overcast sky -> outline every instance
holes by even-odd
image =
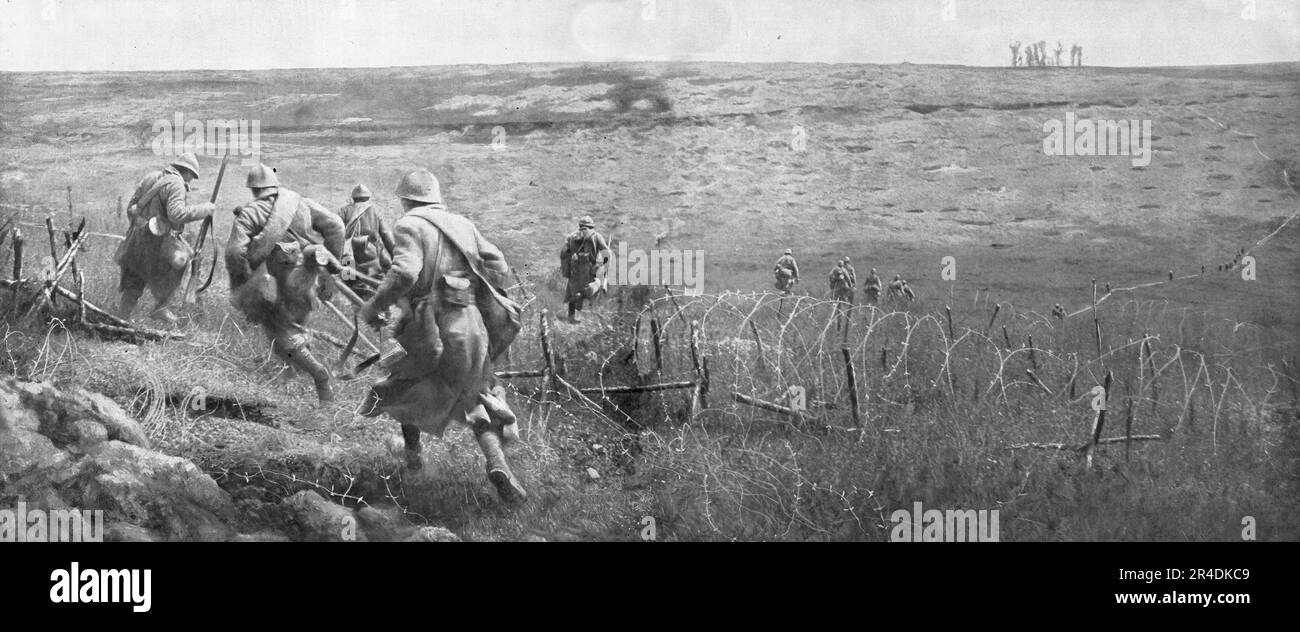
[[[1300,60],[1300,0],[0,0],[0,70],[137,70],[403,66],[477,63],[702,60],[753,62],[842,62],[1007,65],[1012,40],[1080,43],[1088,65],[1119,66],[1229,64]]]

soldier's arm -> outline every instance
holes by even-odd
[[[417,232],[418,220],[414,218],[409,222],[398,221],[395,228],[395,242],[393,262],[370,303],[375,313],[381,313],[405,295],[418,279],[423,267],[425,259],[424,245]]]
[[[603,264],[608,262],[612,255],[612,253],[603,235],[596,233],[593,240],[594,245],[597,251],[596,260]]]
[[[163,187],[159,194],[164,200],[166,219],[172,224],[182,224],[204,219],[210,216],[215,208],[214,204],[207,202],[192,205],[187,203],[187,192],[183,181],[172,177]]]
[[[381,259],[390,260],[393,252],[394,252],[395,240],[393,231],[390,226],[388,221],[378,214],[378,209],[371,211],[376,214],[377,224],[377,231],[383,246],[383,250],[388,254],[381,253]]]
[[[228,275],[232,287],[236,287],[245,283],[252,275],[251,265],[245,256],[251,241],[249,221],[242,215],[237,213],[227,243],[225,251],[225,262]]]
[[[346,253],[345,249],[344,224],[338,215],[313,200],[304,198],[310,211],[312,228],[323,236],[325,248],[337,258],[342,259]]]
[[[509,267],[502,252],[475,228],[475,236],[480,258],[483,262],[484,270],[489,280],[499,288],[509,287]]]

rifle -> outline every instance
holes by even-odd
[[[197,294],[207,289],[212,280],[215,269],[217,257],[214,255],[207,282],[203,284],[201,288],[197,287],[201,269],[202,248],[213,223],[213,216],[209,215],[202,223],[195,245],[195,253],[191,265],[190,275],[186,285],[183,302],[185,304],[194,304],[197,300]],[[229,152],[223,156],[219,171],[210,198],[210,203],[215,204],[228,162]]]

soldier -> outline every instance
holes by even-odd
[[[1061,63],[1062,59],[1061,57],[1064,50],[1063,44],[1059,40],[1056,47],[1054,50],[1054,65],[1058,67],[1062,65]]]
[[[775,278],[775,287],[783,292],[787,296],[793,294],[793,287],[799,280],[799,272],[797,264],[792,254],[792,250],[787,248],[776,263],[773,271]]]
[[[851,289],[852,288],[856,289],[856,272],[853,266],[852,266],[850,257],[846,256],[843,259],[843,266],[848,274]]]
[[[184,153],[159,170],[150,172],[137,185],[127,210],[130,223],[125,238],[114,256],[120,272],[118,316],[129,320],[146,286],[150,289],[156,303],[152,318],[174,324],[177,318],[167,306],[183,278],[185,269],[194,252],[184,231],[184,224],[210,217],[214,208],[213,203],[188,204],[186,198],[191,182],[199,177],[197,158],[193,153]]]
[[[906,281],[901,279],[900,275],[896,274],[895,279],[889,284],[888,291],[889,298],[901,299],[905,298],[909,301],[915,300],[915,294],[908,285]]]
[[[845,260],[840,260],[832,269],[829,275],[829,284],[835,304],[835,313],[837,330],[847,325],[847,311],[853,300],[853,288],[851,278]]]
[[[386,413],[401,423],[408,469],[421,469],[421,431],[441,436],[452,421],[470,426],[486,459],[487,475],[502,501],[522,501],[528,496],[509,467],[502,445],[517,438],[515,419],[503,397],[504,389],[494,386],[493,361],[509,346],[506,334],[483,317],[491,313],[488,304],[505,283],[510,272],[501,251],[486,239],[467,218],[448,212],[443,205],[439,183],[431,172],[420,170],[406,174],[395,189],[405,213],[396,223],[393,263],[376,293],[358,313],[367,324],[379,324],[382,314],[396,304],[400,309],[398,341],[408,353],[393,365],[389,377],[373,386],[359,412],[368,417]]]
[[[593,285],[601,275],[600,273],[611,257],[611,252],[604,237],[594,230],[594,222],[590,216],[580,218],[578,230],[566,237],[565,245],[560,254],[562,274],[567,278],[566,301],[568,305],[568,320],[573,323],[578,323],[577,312],[583,308],[585,299],[593,297],[596,291]]]
[[[1012,66],[1015,67],[1018,65],[1017,59],[1018,61],[1019,51],[1021,43],[1018,41],[1011,43],[1010,47],[1012,56]]]
[[[352,203],[341,208],[338,213],[344,225],[344,235],[352,257],[352,268],[368,276],[381,276],[391,264],[393,242],[393,232],[379,210],[371,201],[371,192],[365,185],[359,184],[351,191]],[[357,278],[345,281],[360,296],[367,299],[373,292],[373,287]]]
[[[295,369],[301,369],[312,377],[319,402],[333,401],[330,371],[311,353],[304,324],[318,297],[328,300],[332,293],[332,280],[321,261],[340,258],[344,251],[344,227],[339,217],[318,203],[279,185],[275,170],[260,163],[249,172],[246,184],[255,199],[234,210],[235,216],[225,254],[226,265],[231,284],[231,301],[250,321],[262,326],[276,355],[288,365],[287,378],[292,378]]]
[[[868,277],[864,285],[864,294],[868,303],[873,304],[878,304],[880,292],[882,287],[882,283],[880,278],[877,273],[876,269],[872,268]]]

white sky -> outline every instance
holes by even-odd
[[[1300,0],[0,0],[0,70],[140,70],[398,66],[478,63],[697,60],[756,62],[895,62],[1006,65],[1012,39],[1083,44],[1086,64],[1116,66],[1229,64],[1300,60]]]

